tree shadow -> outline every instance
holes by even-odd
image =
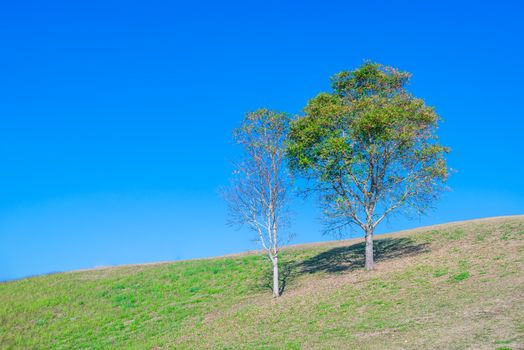
[[[348,246],[336,247],[328,250],[308,259],[297,265],[299,274],[321,272],[336,273],[356,270],[364,267],[365,259],[365,241]],[[374,254],[375,262],[383,261],[401,257],[413,256],[428,251],[427,244],[417,244],[411,238],[402,237],[400,238],[385,238],[374,241]]]
[[[287,283],[290,279],[294,273],[296,269],[296,263],[291,261],[287,262],[285,262],[281,267],[279,273],[279,283],[280,281],[279,288],[279,294],[281,295],[284,293],[286,286]]]
[[[280,259],[279,270],[280,294],[282,295],[289,284],[299,276],[305,274],[311,274],[319,272],[334,273],[340,273],[364,268],[365,258],[365,241],[347,246],[335,247],[302,261]],[[402,257],[414,256],[429,251],[428,244],[418,244],[413,239],[404,237],[398,238],[387,238],[379,239],[374,241],[374,254],[375,262],[385,261]],[[259,285],[264,289],[272,290],[272,272],[268,267],[268,272],[264,276]]]

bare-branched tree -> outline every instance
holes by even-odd
[[[247,113],[240,127],[234,131],[233,136],[236,143],[242,146],[242,160],[234,164],[235,169],[230,187],[223,192],[229,207],[230,224],[247,227],[256,233],[256,237],[272,264],[273,272],[273,284],[272,288],[274,297],[280,296],[278,259],[282,233],[285,222],[285,213],[286,193],[288,186],[288,180],[285,162],[285,144],[289,122],[289,117],[284,113],[279,113],[264,109],[260,109],[254,112]]]

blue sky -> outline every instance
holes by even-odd
[[[500,215],[524,214],[523,110],[524,52],[523,6],[517,1],[478,2],[334,1],[313,2],[267,1],[260,2],[94,1],[50,1],[40,2],[13,1],[0,4],[0,120],[0,279],[105,265],[148,262],[217,255],[256,248],[249,234],[226,227],[226,209],[217,190],[226,183],[231,170],[228,161],[236,152],[229,138],[245,112],[262,106],[297,114],[311,96],[329,88],[329,76],[343,69],[353,69],[366,58],[413,72],[411,91],[435,107],[444,120],[439,132],[443,142],[454,149],[448,161],[458,172],[450,179],[451,192],[445,195],[434,212],[418,221],[398,218],[379,228],[380,232],[455,220]],[[313,203],[295,203],[294,243],[332,239],[321,235],[318,212]]]

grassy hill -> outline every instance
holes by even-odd
[[[5,349],[172,349],[212,348],[217,349],[424,349],[523,349],[524,343],[524,215],[447,224],[381,236],[376,241],[377,271],[363,272],[362,241],[358,239],[322,244],[302,245],[288,248],[283,253],[285,287],[283,296],[277,300],[271,299],[269,267],[263,256],[257,254],[149,265],[126,266],[41,276],[0,284],[0,348]]]

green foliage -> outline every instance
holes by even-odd
[[[333,92],[321,93],[309,101],[304,111],[305,115],[292,122],[287,149],[291,169],[296,173],[316,181],[324,196],[328,217],[342,219],[359,224],[380,221],[381,215],[395,209],[413,209],[418,212],[423,212],[437,196],[447,179],[448,173],[445,156],[450,150],[440,144],[436,133],[439,117],[433,108],[426,105],[422,99],[413,96],[405,89],[411,74],[375,63],[367,62],[353,71],[346,71],[336,74],[332,79]]]

